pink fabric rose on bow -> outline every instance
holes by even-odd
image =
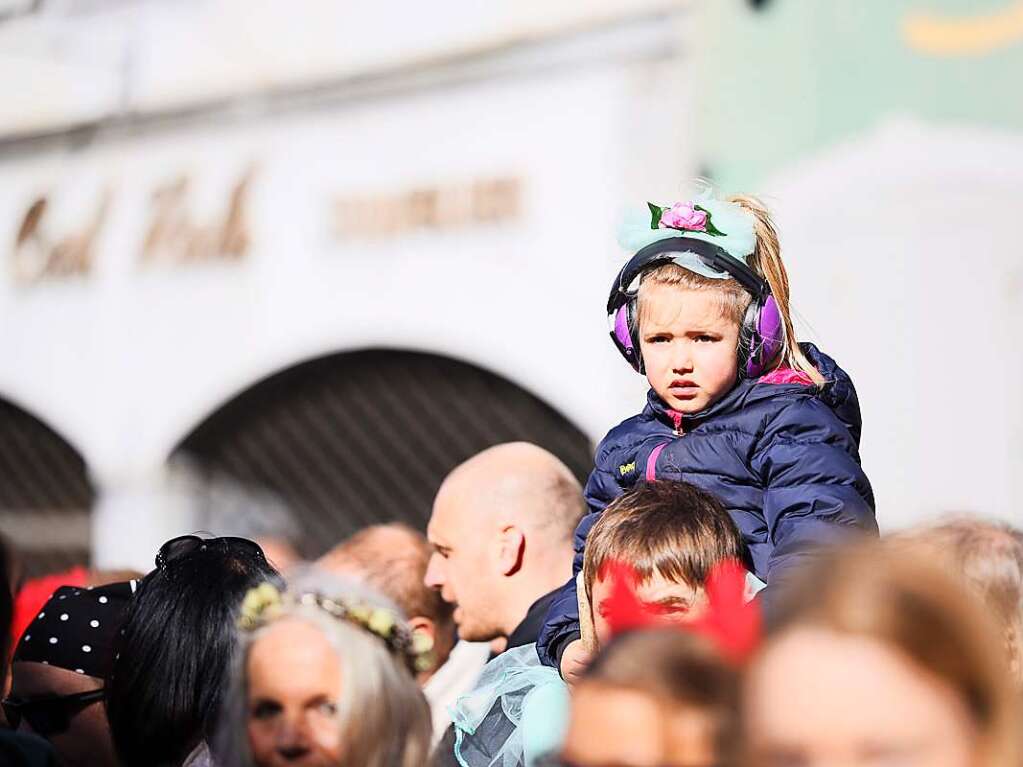
[[[680,202],[674,204],[671,208],[663,211],[659,223],[659,228],[669,228],[694,231],[706,231],[707,217],[706,212],[696,209],[691,202]]]

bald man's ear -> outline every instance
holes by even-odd
[[[499,566],[501,574],[508,576],[512,575],[522,568],[525,545],[525,539],[521,530],[514,526],[507,526],[500,532],[499,549]]]

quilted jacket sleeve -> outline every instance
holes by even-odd
[[[579,636],[579,616],[576,585],[574,577],[563,586],[549,609],[537,641],[537,651],[543,665],[559,668],[561,654],[568,643]],[[606,506],[623,491],[612,469],[617,470],[617,466],[610,466],[610,450],[603,450],[603,442],[597,453],[597,462],[586,483],[584,494],[587,504],[587,512],[579,522],[574,535],[573,576],[581,570],[586,539],[590,530]]]
[[[860,465],[856,440],[827,406],[816,399],[799,399],[781,411],[768,423],[753,459],[753,467],[760,475],[764,486],[763,512],[772,549],[767,564],[767,581],[770,588],[762,595],[769,610],[770,595],[817,547],[838,541],[854,531],[877,535],[872,489]]]

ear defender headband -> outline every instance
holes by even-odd
[[[675,263],[687,269],[678,257],[684,254],[693,254],[707,269],[734,278],[753,297],[740,328],[738,355],[740,374],[747,378],[757,378],[764,374],[782,351],[784,333],[780,312],[767,282],[745,264],[715,244],[690,237],[678,236],[658,240],[640,249],[620,271],[612,287],[607,306],[611,339],[620,352],[637,372],[644,373],[644,365],[640,349],[637,309],[640,279],[645,272],[666,263]]]

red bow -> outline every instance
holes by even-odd
[[[760,637],[761,617],[758,604],[745,601],[746,571],[738,561],[728,560],[715,565],[708,577],[704,588],[709,601],[705,613],[693,621],[686,623],[667,622],[641,601],[636,593],[637,576],[633,567],[621,562],[609,562],[606,571],[612,580],[611,594],[602,606],[613,635],[632,630],[670,626],[707,637],[712,641],[725,659],[740,665],[755,649]]]

